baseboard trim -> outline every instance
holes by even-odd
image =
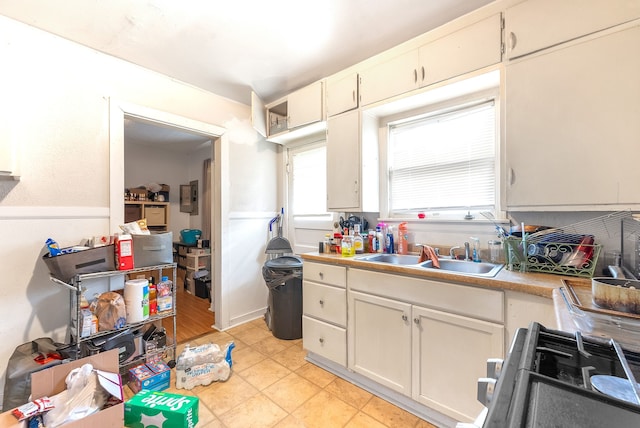
[[[438,427],[449,427],[454,428],[458,422],[452,418],[419,403],[399,393],[377,383],[357,373],[351,371],[321,356],[311,352],[308,352],[305,360],[320,367],[330,372],[343,379],[348,381],[388,402],[393,404]]]

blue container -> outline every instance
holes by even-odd
[[[180,231],[181,239],[181,241],[185,244],[196,244],[198,239],[200,238],[202,233],[201,230],[195,229],[184,229]]]

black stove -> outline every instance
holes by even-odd
[[[502,365],[497,383],[487,379],[479,381],[479,399],[489,390],[488,411],[482,428],[519,427],[577,427],[584,428],[599,427],[640,427],[640,389],[634,381],[640,380],[640,353],[623,350],[616,342],[591,338],[584,338],[580,335],[548,329],[534,321],[527,329],[518,329],[507,358]]]

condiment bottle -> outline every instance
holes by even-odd
[[[364,242],[362,237],[360,233],[360,225],[355,223],[354,228],[354,233],[353,237],[355,254],[363,254],[364,252]]]

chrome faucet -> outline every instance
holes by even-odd
[[[451,247],[449,252],[450,258],[454,260],[457,259],[457,258],[455,254],[455,250],[460,248],[460,246],[453,246],[455,247]]]

